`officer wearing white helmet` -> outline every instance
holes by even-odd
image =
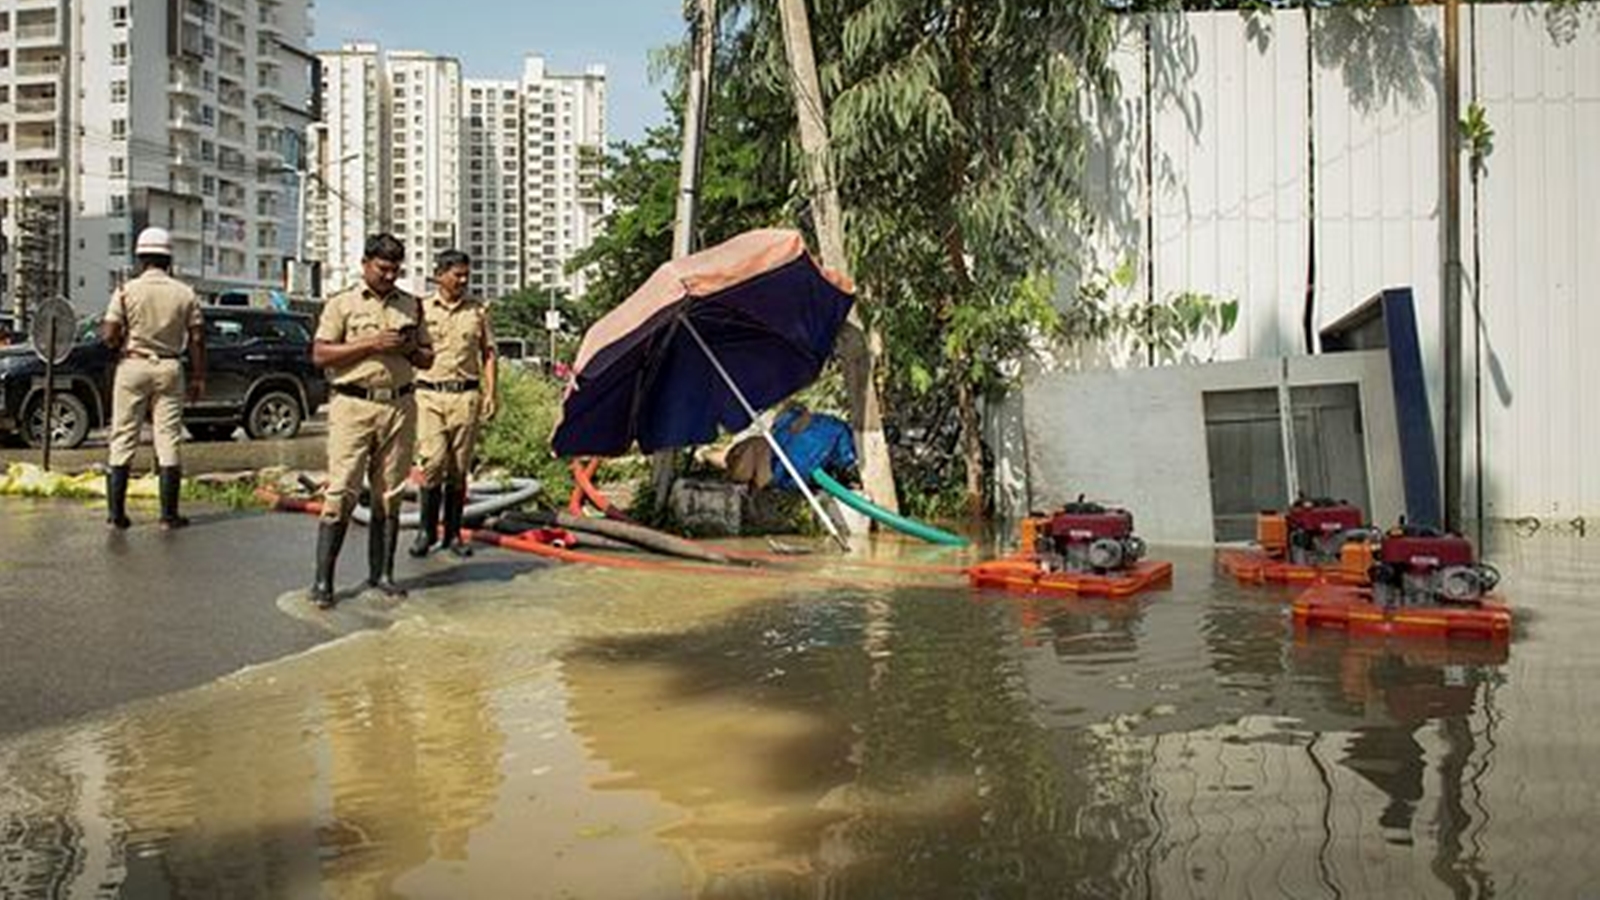
[[[125,504],[131,464],[145,419],[151,417],[159,471],[160,523],[164,530],[186,526],[189,521],[178,514],[181,474],[179,452],[186,381],[181,360],[186,350],[190,365],[187,381],[187,396],[196,399],[204,393],[206,367],[202,313],[194,290],[172,275],[172,247],[170,233],[159,227],[148,227],[138,235],[135,250],[141,273],[114,292],[101,327],[105,343],[120,354],[114,377],[107,491],[109,524],[121,530],[130,526]]]

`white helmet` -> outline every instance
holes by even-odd
[[[173,256],[172,242],[170,234],[166,229],[152,226],[142,230],[138,236],[135,249],[135,256],[152,255]]]

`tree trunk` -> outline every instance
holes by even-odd
[[[983,518],[984,512],[984,473],[981,432],[981,419],[971,383],[966,379],[957,379],[958,409],[961,426],[960,440],[965,471],[965,500],[969,517],[975,520]]]
[[[793,78],[793,89],[812,208],[823,264],[847,276],[851,273],[843,233],[842,213],[831,165],[828,130],[818,78],[805,0],[778,0],[785,46]],[[857,309],[853,307],[838,340],[837,353],[849,392],[851,421],[855,436],[865,491],[875,503],[893,512],[898,512],[898,497],[882,422],[882,413],[874,375],[881,352],[878,337],[865,329]]]

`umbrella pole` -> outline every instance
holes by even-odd
[[[759,417],[714,353],[686,316],[679,321],[693,338],[746,413],[759,427],[763,436],[790,476],[799,487],[819,519],[842,549],[848,551],[850,546],[833,521],[826,513],[804,477],[798,471],[767,426]]]

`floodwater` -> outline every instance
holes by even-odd
[[[187,692],[0,743],[0,897],[840,898],[929,897],[1573,897],[1600,883],[1590,830],[1600,809],[1597,627],[1600,612],[1585,589],[1600,579],[1600,550],[1581,538],[1502,539],[1493,554],[1520,619],[1511,646],[1296,636],[1286,613],[1287,591],[1241,588],[1215,574],[1209,552],[1177,551],[1174,586],[1134,601],[1040,600],[971,592],[930,565],[950,558],[886,541],[872,551],[879,567],[813,558],[774,578],[567,567],[415,594],[396,623]]]

